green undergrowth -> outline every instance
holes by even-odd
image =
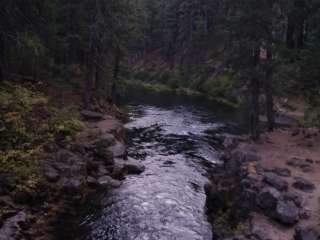
[[[0,86],[0,173],[5,173],[14,176],[15,186],[17,188],[33,190],[42,180],[40,163],[45,157],[44,147],[49,143],[56,142],[62,144],[73,139],[77,133],[83,129],[84,125],[79,119],[79,112],[77,108],[72,106],[68,106],[63,108],[57,108],[50,105],[48,99],[44,94],[30,86],[26,85],[22,86],[18,84],[5,83]]]
[[[240,222],[236,224],[230,224],[231,221],[232,223],[232,218],[230,215],[230,211],[226,211],[226,212],[221,211],[217,213],[216,213],[212,222],[212,225],[215,237],[218,239],[224,239],[229,238],[233,236],[237,236],[246,233],[250,228],[249,223],[245,221],[244,222]]]

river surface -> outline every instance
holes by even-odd
[[[146,168],[145,172],[140,175],[134,175],[128,176],[120,188],[107,193],[101,193],[91,200],[90,206],[85,212],[79,224],[80,234],[76,239],[95,240],[212,240],[212,231],[206,215],[205,202],[206,197],[203,188],[204,184],[208,181],[208,172],[218,161],[219,151],[221,144],[220,135],[232,131],[233,125],[229,123],[223,118],[212,109],[203,108],[189,105],[157,106],[142,104],[132,104],[128,106],[130,121],[126,124],[128,152],[129,157],[144,164]]]

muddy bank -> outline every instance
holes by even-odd
[[[36,192],[31,194],[23,189],[20,192],[10,193],[11,176],[5,174],[1,175],[0,194],[1,215],[0,228],[0,240],[27,239],[56,239],[56,227],[62,217],[66,214],[71,215],[76,213],[76,209],[84,203],[89,193],[100,190],[107,191],[110,189],[119,187],[127,174],[138,174],[144,171],[144,166],[131,160],[127,160],[126,148],[124,142],[124,129],[121,121],[107,114],[85,111],[81,114],[88,127],[76,137],[76,140],[69,143],[53,143],[46,146],[46,154],[44,159],[41,163],[41,167],[45,184]]]
[[[316,239],[320,238],[319,223],[319,202],[320,192],[319,188],[320,178],[320,150],[319,146],[320,134],[318,129],[286,129],[265,135],[259,143],[254,143],[247,139],[236,140],[228,138],[225,142],[225,152],[223,156],[224,164],[212,173],[211,182],[205,186],[207,197],[207,205],[209,217],[212,223],[215,239],[269,239],[276,240],[299,239]]]

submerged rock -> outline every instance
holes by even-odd
[[[97,181],[98,185],[101,187],[106,187],[115,188],[120,187],[122,183],[120,181],[116,180],[109,176],[102,176],[104,177],[100,177]]]

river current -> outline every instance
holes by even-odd
[[[208,171],[219,162],[219,149],[221,145],[221,140],[218,136],[227,132],[233,126],[215,116],[215,112],[209,112],[203,108],[181,105],[168,106],[164,107],[140,104],[133,104],[128,106],[129,122],[125,125],[127,137],[128,157],[145,165],[146,169],[141,175],[134,175],[128,176],[120,188],[107,193],[101,193],[94,197],[91,201],[79,224],[81,231],[77,239],[86,240],[204,240],[212,240],[212,230],[206,215],[205,202],[206,198],[203,187],[208,180]]]

